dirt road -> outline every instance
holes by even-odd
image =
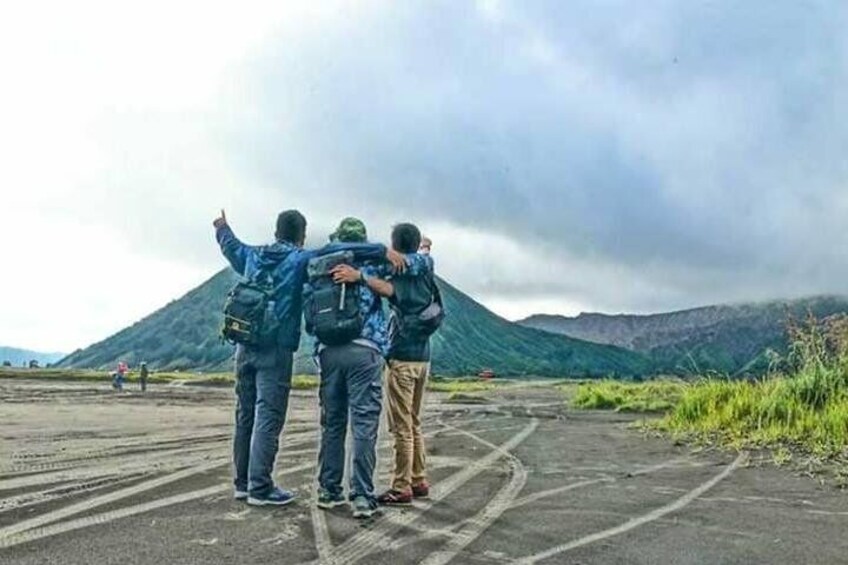
[[[406,510],[391,510],[369,523],[354,522],[345,508],[321,513],[311,503],[317,435],[316,392],[295,392],[278,463],[278,482],[300,494],[299,504],[283,509],[255,509],[232,500],[229,479],[230,424],[233,399],[230,390],[186,387],[155,387],[147,394],[110,392],[106,385],[0,380],[0,563],[170,564],[177,563],[582,563],[692,563],[848,563],[848,495],[777,468],[749,466],[744,453],[695,453],[660,439],[647,438],[626,427],[632,418],[618,414],[568,411],[552,388],[536,388],[490,393],[487,404],[465,405],[446,403],[443,396],[430,395],[425,421],[430,438],[433,496]],[[386,485],[389,447],[386,437],[381,442],[380,485]]]

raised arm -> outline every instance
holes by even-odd
[[[235,235],[227,222],[224,210],[221,210],[221,216],[213,222],[216,232],[216,239],[220,247],[223,254],[235,271],[244,276],[244,274],[248,255],[252,249],[251,247],[242,243]]]

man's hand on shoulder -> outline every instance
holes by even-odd
[[[386,256],[387,261],[392,265],[396,274],[405,272],[407,266],[406,259],[404,255],[392,249],[387,249]]]
[[[224,209],[222,209],[220,217],[216,218],[213,222],[213,226],[216,230],[228,225]]]
[[[361,272],[346,264],[345,264],[335,266],[330,272],[333,277],[333,281],[338,284],[349,283],[356,283],[361,281]]]

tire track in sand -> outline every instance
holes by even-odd
[[[449,539],[445,548],[431,554],[422,561],[422,565],[445,565],[454,559],[462,550],[473,542],[487,529],[507,510],[526,484],[528,476],[527,470],[521,461],[511,453],[473,433],[450,426],[456,431],[490,448],[495,452],[499,452],[506,461],[510,470],[510,477],[508,482],[500,488],[496,494],[483,509],[467,521],[465,525]]]
[[[504,452],[508,452],[518,446],[534,432],[538,426],[538,420],[534,419],[504,444],[500,445],[500,449],[489,453],[433,487],[430,499],[414,508],[414,510],[401,514],[388,514],[375,521],[373,527],[350,538],[332,550],[324,561],[312,561],[312,564],[329,565],[343,565],[356,563],[370,554],[390,548],[390,539],[392,535],[417,519],[425,513],[434,505],[444,499],[501,458]]]
[[[218,468],[229,463],[229,458],[225,459],[219,459],[144,482],[46,513],[14,524],[0,529],[0,545],[6,538],[34,528],[55,522],[73,515],[85,512],[104,505],[110,504],[129,497],[199,474]]]
[[[231,485],[227,483],[205,488],[115,510],[43,527],[39,527],[5,537],[0,536],[0,549],[18,545],[92,526],[105,524],[120,519],[222,493],[230,489]],[[305,463],[289,469],[279,474],[280,476],[291,474],[312,468],[315,463]]]
[[[572,541],[532,555],[513,561],[518,565],[531,565],[577,548],[620,535],[649,523],[659,520],[667,515],[682,509],[707,492],[731,474],[747,460],[747,453],[742,453],[720,473],[671,503],[641,516],[632,519],[618,526],[585,536]]]

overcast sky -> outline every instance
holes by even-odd
[[[848,3],[833,1],[614,0],[341,2],[80,2],[13,2],[0,9],[0,163],[2,271],[0,278],[0,344],[66,351],[98,341],[184,293],[223,267],[209,223],[223,206],[238,235],[254,244],[268,241],[277,211],[296,206],[308,216],[311,243],[320,244],[340,217],[351,214],[364,218],[374,239],[385,240],[393,222],[412,220],[433,238],[439,273],[497,312],[514,319],[536,312],[652,312],[706,304],[848,292],[848,33]]]

